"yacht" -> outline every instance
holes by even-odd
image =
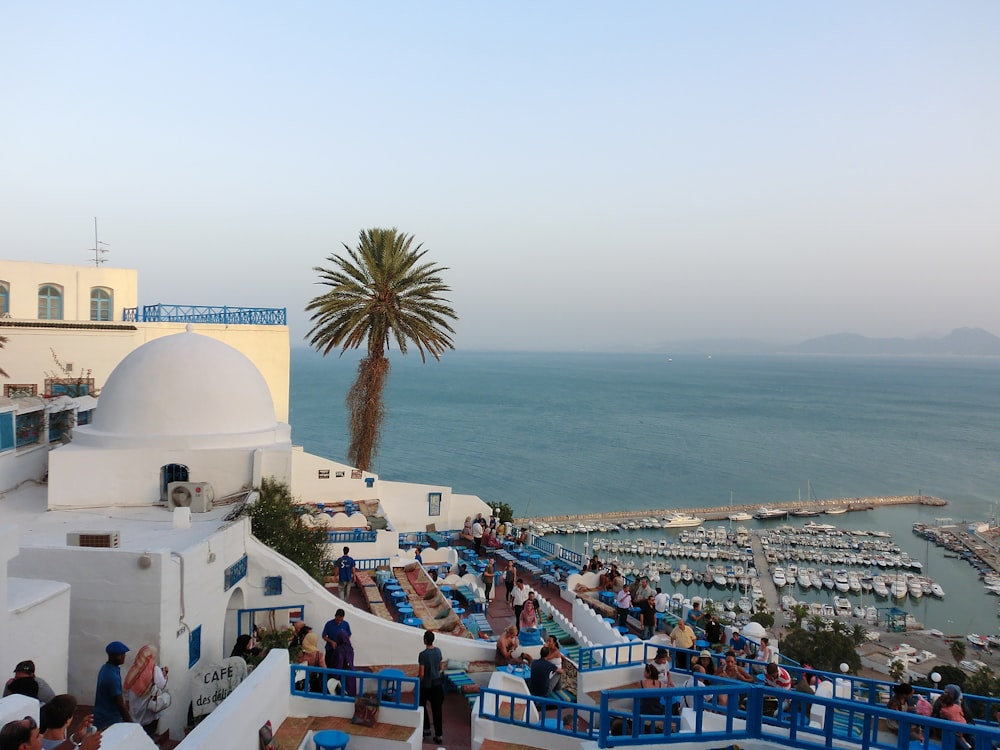
[[[766,506],[761,506],[753,515],[754,518],[758,520],[768,520],[787,519],[788,515],[788,511],[783,509],[773,508]]]
[[[847,512],[847,508],[843,506],[839,506],[826,509],[825,513],[829,515],[838,515],[843,514]]]
[[[739,511],[728,516],[728,520],[733,521],[739,522],[743,522],[748,521],[753,519],[753,515],[745,511]]]
[[[784,569],[781,567],[776,567],[772,575],[773,582],[776,587],[781,588],[785,586],[787,582]]]
[[[700,526],[705,520],[688,514],[680,513],[673,513],[664,518],[661,524],[661,528],[690,528]]]

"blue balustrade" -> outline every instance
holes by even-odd
[[[387,707],[414,710],[420,707],[419,678],[402,676],[396,670],[389,673],[376,673],[306,666],[301,664],[292,664],[290,668],[290,693],[295,696],[324,700],[354,703],[354,696],[348,695],[343,687],[350,679],[354,680],[356,696],[371,693],[382,696],[380,705]],[[328,680],[332,677],[339,681],[341,689],[339,693],[329,693]],[[319,691],[309,691],[310,676],[314,676],[312,682],[319,682]],[[301,683],[303,687],[296,687],[297,683]]]
[[[192,322],[231,325],[287,325],[286,308],[261,308],[218,306],[200,306],[156,304],[135,308],[124,308],[123,313],[123,322]]]
[[[348,543],[368,543],[375,542],[377,537],[377,532],[373,531],[361,530],[356,529],[347,531],[330,531],[327,535],[327,543],[331,544]]]

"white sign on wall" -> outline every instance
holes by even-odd
[[[193,712],[195,717],[202,716],[212,712],[247,676],[247,665],[241,657],[230,657],[219,663],[205,665],[194,671],[193,676],[192,694]]]

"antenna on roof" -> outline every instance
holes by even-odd
[[[107,260],[102,257],[102,254],[109,252],[109,244],[98,240],[98,232],[97,217],[94,218],[95,242],[95,247],[90,250],[94,253],[94,260],[95,266],[99,266]]]

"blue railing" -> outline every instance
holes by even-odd
[[[481,691],[479,717],[498,722],[581,739],[596,740],[600,748],[688,743],[730,745],[733,741],[760,740],[769,745],[815,750],[851,746],[864,750],[942,749],[965,747],[955,741],[961,734],[974,750],[990,750],[1000,739],[1000,729],[995,725],[963,724],[893,710],[854,699],[820,697],[758,683],[743,683],[716,677],[711,685],[694,684],[680,688],[602,690],[599,706],[583,706],[556,700],[486,688]],[[910,725],[921,728],[923,739],[910,743]],[[889,720],[899,722],[898,734],[879,727]],[[651,702],[662,707],[655,713],[642,713],[641,708]]]
[[[579,553],[564,547],[560,551],[559,558],[562,560],[570,563],[578,569],[582,570],[584,566],[583,556]]]
[[[554,699],[527,695],[487,687],[480,691],[478,715],[500,723],[537,729],[582,740],[594,740],[598,738],[600,712],[598,708]]]
[[[124,308],[123,313],[123,322],[193,322],[232,325],[287,325],[286,308],[260,308],[217,306],[195,306],[160,304],[142,306],[141,311],[137,308]]]
[[[535,536],[532,541],[531,545],[541,551],[549,555],[556,555],[556,545],[552,542],[539,537]]]
[[[333,544],[336,543],[362,543],[375,542],[377,537],[377,532],[364,530],[355,530],[346,531],[329,531],[327,537],[327,543]]]
[[[353,703],[356,695],[374,694],[379,696],[382,706],[411,710],[415,710],[420,707],[419,678],[349,670],[314,667],[294,663],[290,670],[290,691],[293,696],[332,701]],[[335,678],[339,683],[338,692],[330,693],[329,686],[329,678]],[[353,688],[349,693],[343,686],[350,686],[353,680]],[[317,689],[310,690],[310,685]]]
[[[381,568],[388,568],[390,560],[387,556],[383,558],[370,558],[360,559],[355,561],[355,568],[359,570],[375,570]]]

